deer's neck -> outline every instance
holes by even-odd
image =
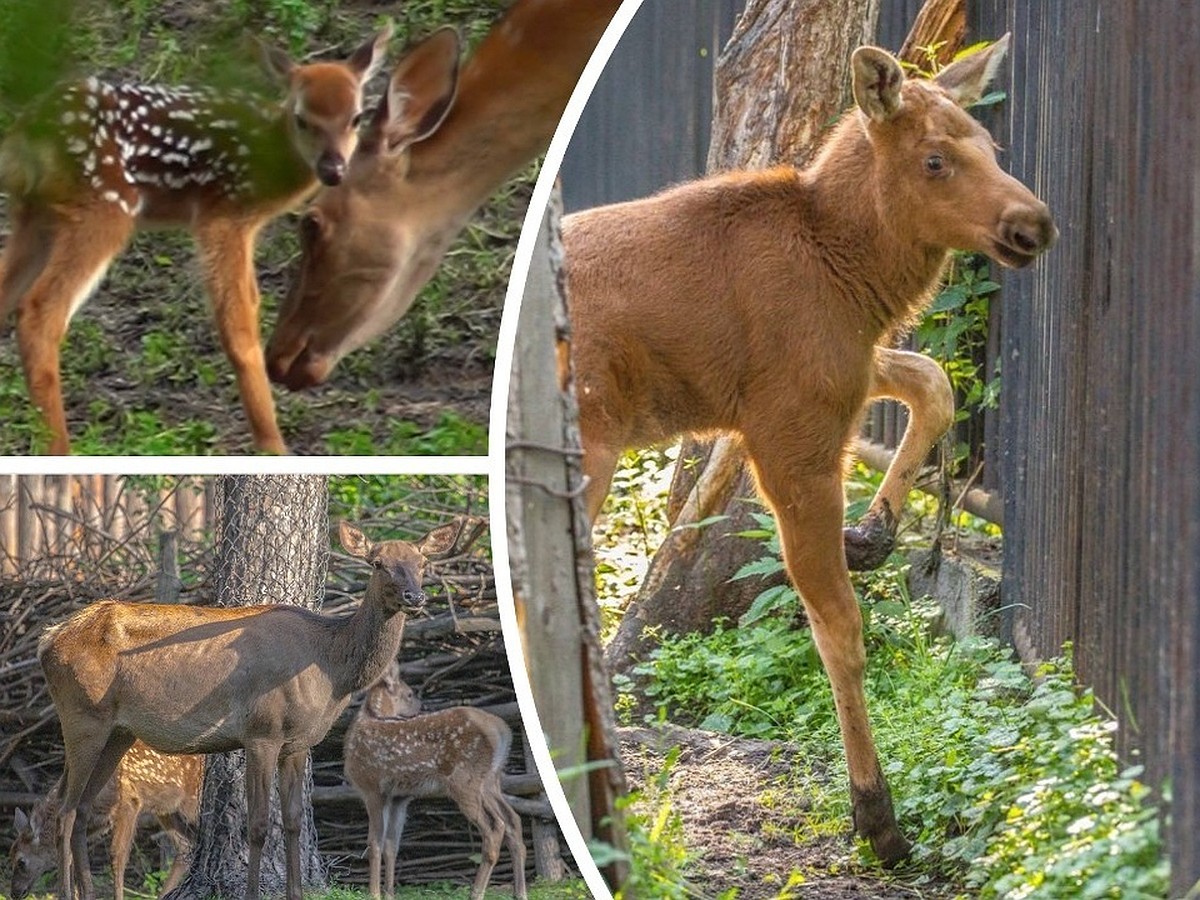
[[[366,594],[358,610],[343,623],[331,646],[330,667],[335,679],[337,692],[341,697],[364,689],[376,681],[396,656],[402,640],[406,617],[404,613],[389,614],[384,608],[377,589],[369,583]]]
[[[412,147],[408,179],[425,185],[461,217],[469,216],[504,181],[546,148],[581,72],[621,0],[518,0],[484,39],[461,74],[456,101],[446,121],[431,138]]]

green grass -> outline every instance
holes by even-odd
[[[1113,723],[1098,710],[1093,695],[1074,686],[1069,657],[1049,662],[1030,675],[995,641],[974,638],[960,642],[929,635],[935,606],[907,597],[901,572],[894,568],[859,579],[868,655],[867,690],[878,749],[895,798],[898,817],[915,846],[909,873],[950,878],[985,898],[1072,897],[1154,898],[1166,896],[1168,872],[1160,831],[1161,799],[1140,778],[1140,768],[1121,765],[1112,747]],[[667,639],[641,673],[650,678],[648,691],[667,718],[738,735],[792,741],[815,760],[834,762],[832,779],[815,770],[797,773],[808,787],[801,831],[814,835],[845,828],[850,815],[841,744],[831,692],[808,629],[794,627],[795,595],[749,624],[723,623],[712,635]],[[872,864],[865,849],[861,863]]]

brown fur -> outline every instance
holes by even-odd
[[[296,606],[202,607],[99,601],[46,631],[39,643],[38,656],[61,721],[66,757],[59,852],[60,897],[93,896],[87,863],[85,826],[92,802],[135,737],[164,753],[210,753],[245,748],[249,859],[246,897],[257,898],[261,850],[269,827],[268,802],[273,772],[278,769],[287,853],[287,894],[290,900],[301,898],[299,840],[303,779],[308,750],[323,738],[352,695],[378,678],[399,649],[407,609],[425,601],[421,587],[426,559],[445,556],[472,541],[482,525],[464,520],[436,529],[414,544],[396,540],[374,545],[357,529],[342,522],[341,539],[346,551],[374,565],[362,604],[349,618],[326,617]]]
[[[936,362],[885,347],[928,304],[951,248],[978,249],[1007,264],[1024,265],[1051,244],[1056,233],[1045,206],[996,164],[990,135],[957,105],[979,97],[1008,40],[947,69],[936,82],[905,80],[897,61],[876,48],[859,48],[854,59],[857,109],[842,118],[809,168],[719,174],[646,199],[591,210],[566,218],[563,228],[575,371],[591,514],[599,512],[619,452],[691,432],[726,432],[739,437],[749,455],[760,491],[776,513],[786,566],[803,599],[833,689],[846,749],[858,830],[889,863],[907,854],[871,739],[862,682],[864,655],[858,606],[849,581],[842,537],[844,457],[868,398],[890,395],[912,405],[912,424],[872,509],[878,515],[898,513],[920,460],[953,418],[949,384]]]
[[[481,900],[498,859],[501,843],[506,844],[513,859],[515,897],[525,899],[525,856],[521,820],[502,795],[501,778],[513,735],[503,719],[482,710],[462,706],[423,714],[411,690],[401,679],[395,662],[369,691],[344,740],[345,774],[362,798],[369,817],[369,890],[372,897],[380,897],[380,857],[382,849],[384,868],[384,897],[393,897],[395,864],[410,800],[446,796],[482,834],[483,853],[471,894],[472,900]]]
[[[616,0],[516,0],[483,40],[464,69],[440,123],[422,139],[412,140],[413,127],[403,105],[385,103],[354,154],[344,183],[320,191],[301,224],[303,259],[266,351],[271,379],[294,390],[322,383],[343,356],[389,328],[405,314],[470,216],[506,180],[546,147],[587,60],[620,3]],[[405,59],[393,73],[393,85],[415,81],[426,85],[439,83],[425,72],[432,61]],[[428,53],[422,44],[409,55]]]
[[[111,852],[115,900],[123,900],[124,876],[139,816],[144,813],[153,815],[174,844],[174,860],[161,892],[166,895],[178,884],[187,868],[192,836],[197,820],[203,765],[202,755],[160,755],[141,741],[135,741],[119,762],[114,774],[97,796],[88,823],[88,836],[111,830]],[[16,816],[16,836],[10,854],[13,898],[23,898],[42,874],[54,868],[57,862],[58,800],[60,784],[53,794],[34,808],[27,818],[19,809]]]
[[[222,344],[233,365],[257,449],[282,454],[286,449],[276,423],[258,326],[259,295],[253,267],[254,244],[261,227],[311,194],[320,180],[331,184],[341,179],[354,148],[362,87],[386,49],[390,27],[366,43],[345,63],[318,63],[297,67],[283,53],[267,51],[267,60],[290,88],[277,113],[260,113],[248,104],[230,100],[228,115],[262,128],[246,128],[248,176],[221,170],[214,179],[183,184],[135,183],[114,133],[100,124],[64,126],[47,140],[45,122],[69,121],[83,105],[62,107],[62,97],[47,98],[44,108],[9,135],[0,149],[0,187],[10,196],[14,231],[0,259],[0,322],[16,309],[18,343],[30,397],[43,414],[51,435],[50,453],[68,453],[70,445],[62,399],[59,354],[72,314],[83,304],[138,227],[176,227],[189,229],[197,242]],[[142,152],[137,163],[147,172],[175,173],[166,155],[180,153],[174,143],[164,145],[155,162]],[[214,125],[187,133],[193,143],[224,141],[230,134]],[[152,108],[145,119],[171,127],[169,116]],[[100,96],[100,110],[118,113],[112,93]],[[225,188],[242,177],[250,180],[246,189],[230,195]],[[222,119],[228,110],[216,99],[208,122]],[[88,150],[88,169],[82,169],[83,150],[70,150],[73,143]],[[118,111],[121,118],[136,122],[133,107]]]

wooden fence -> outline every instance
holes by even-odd
[[[0,574],[8,575],[31,568],[61,570],[74,567],[77,571],[136,538],[176,529],[186,541],[198,541],[212,521],[212,483],[197,481],[178,486],[173,478],[168,485],[151,476],[132,478],[115,475],[0,475]]]
[[[1182,894],[1200,878],[1200,578],[1200,232],[1195,224],[1200,198],[1200,65],[1200,6],[1190,3],[1151,4],[1134,0],[1069,0],[1032,4],[1014,0],[978,0],[970,5],[976,34],[1013,33],[1011,95],[996,129],[1009,169],[1048,202],[1063,233],[1059,245],[1031,270],[1003,276],[1001,355],[1004,363],[998,450],[1005,497],[1005,542],[1002,591],[1009,634],[1026,655],[1053,656],[1070,640],[1079,676],[1120,719],[1119,744],[1126,754],[1138,748],[1152,786],[1171,778],[1173,795],[1171,842],[1175,892]]]

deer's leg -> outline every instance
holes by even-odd
[[[831,684],[847,759],[855,830],[870,842],[876,855],[885,863],[894,863],[906,856],[911,848],[898,829],[888,788],[878,760],[869,722],[864,687],[865,654],[860,610],[846,568],[841,531],[844,503],[842,481],[836,456],[814,473],[811,457],[802,464],[771,462],[770,447],[762,454],[755,452],[761,448],[749,445],[759,486],[776,515],[785,564],[793,583],[803,599],[816,645]]]
[[[471,892],[471,900],[482,900],[493,870],[498,860],[502,840],[503,822],[488,815],[483,793],[487,788],[478,784],[472,784],[456,790],[452,785],[447,785],[447,794],[458,806],[463,815],[481,832],[481,861]]]
[[[123,900],[125,872],[136,828],[137,819],[140,811],[140,804],[133,798],[120,798],[113,808],[111,825],[112,831],[110,847],[113,875],[114,900]]]
[[[259,326],[259,294],[253,263],[255,232],[234,223],[214,222],[197,230],[196,235],[204,266],[216,325],[225,352],[234,368],[243,405],[247,415],[255,446],[258,450],[278,454],[286,453],[286,447],[276,424],[274,405],[267,374]]]
[[[282,820],[285,837],[286,868],[286,883],[288,900],[302,900],[300,852],[300,835],[304,811],[304,789],[306,762],[309,754],[305,751],[281,758],[279,765],[280,796]]]
[[[247,900],[256,900],[259,896],[259,883],[262,851],[270,825],[270,789],[280,750],[279,745],[265,742],[252,742],[245,747],[246,770],[245,777],[247,812],[248,867],[246,893]]]
[[[88,208],[69,217],[62,215],[45,231],[50,244],[45,253],[45,263],[17,302],[17,340],[29,393],[34,404],[41,410],[51,435],[50,452],[56,454],[69,453],[69,439],[61,390],[60,347],[71,317],[93,292],[111,261],[126,244],[133,231],[133,220],[110,204]],[[5,271],[5,280],[24,281],[25,273]]]
[[[922,354],[877,347],[873,363],[870,395],[872,399],[892,398],[908,406],[910,416],[902,440],[866,515],[857,525],[845,529],[844,537],[849,568],[856,570],[874,569],[883,563],[894,548],[898,516],[929,451],[953,423],[954,399],[949,379],[936,361]]]
[[[13,311],[38,274],[43,270],[50,244],[49,235],[45,228],[46,216],[26,209],[19,208],[12,210],[12,229],[8,242],[0,256],[0,332],[9,314]]]
[[[517,900],[524,900],[527,896],[527,888],[525,876],[525,867],[526,851],[523,838],[523,829],[521,819],[504,798],[501,790],[499,773],[496,774],[494,792],[489,792],[489,797],[492,807],[492,813],[503,830],[504,842],[508,849],[513,862],[513,878],[514,894]]]
[[[178,811],[165,815],[158,816],[158,821],[169,837],[174,849],[174,855],[168,876],[163,885],[160,893],[163,897],[168,894],[179,884],[188,868],[192,846],[191,827],[184,817]]]
[[[113,774],[119,761],[133,741],[132,737],[116,733],[106,734],[98,727],[89,727],[87,722],[81,720],[73,730],[64,723],[63,734],[66,753],[66,771],[60,795],[59,841],[60,897],[71,898],[78,896],[89,898],[94,896],[87,849],[88,827],[92,802]]]
[[[406,797],[393,798],[387,803],[384,849],[386,860],[385,896],[390,900],[394,896],[395,874],[395,868],[398,852],[407,818],[407,810],[412,798]]]

